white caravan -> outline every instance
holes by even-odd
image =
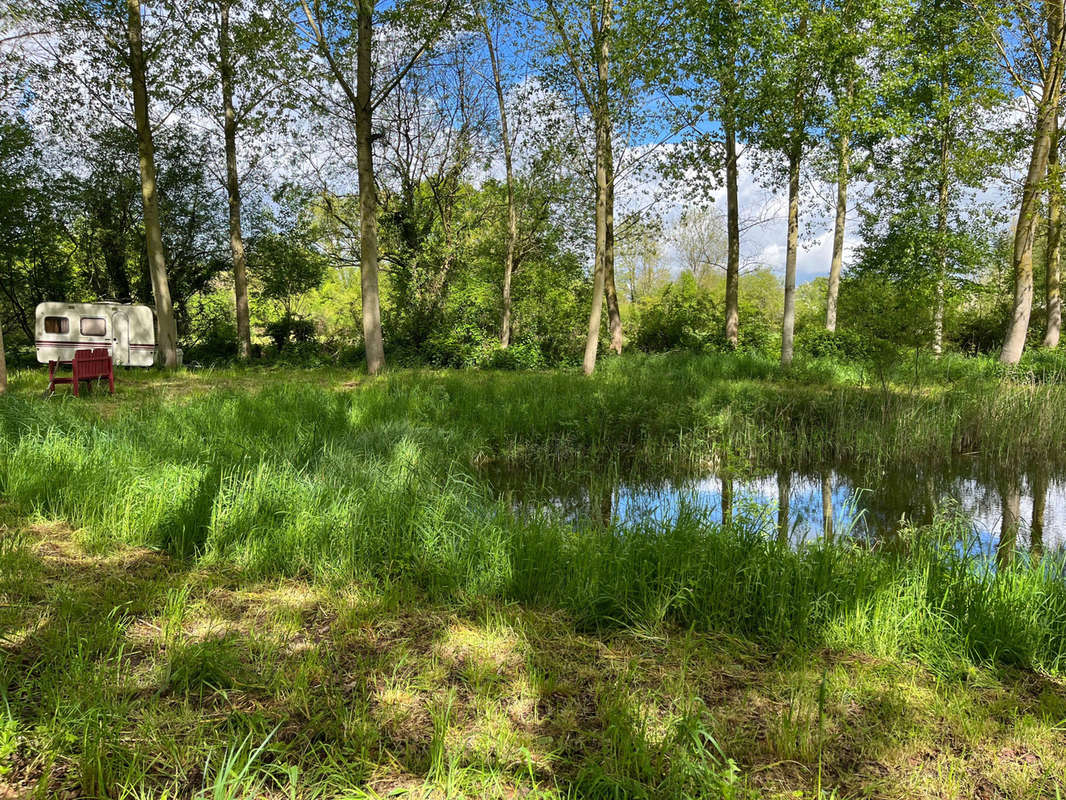
[[[37,359],[40,364],[55,361],[71,361],[77,349],[107,348],[115,366],[151,367],[155,362],[156,334],[154,311],[148,306],[113,302],[79,303],[44,302],[36,307],[35,335]]]

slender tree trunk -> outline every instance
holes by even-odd
[[[1057,127],[1058,109],[1063,72],[1062,3],[1057,0],[1046,4],[1049,9],[1048,36],[1051,44],[1040,102],[1038,106],[1031,157],[1022,190],[1022,197],[1015,231],[1012,261],[1015,279],[1013,308],[1000,356],[1001,363],[1014,364],[1020,360],[1028,332],[1033,296],[1033,270],[1032,255],[1040,184],[1046,173],[1052,137]]]
[[[778,517],[777,524],[779,541],[787,543],[790,531],[790,503],[791,477],[790,473],[784,470],[779,470],[777,474],[778,498]]]
[[[233,100],[233,68],[230,46],[229,20],[230,0],[223,0],[220,4],[219,53],[219,67],[224,116],[224,130],[230,246],[233,265],[237,331],[238,356],[241,361],[249,360],[251,353],[250,311],[245,250],[241,222],[241,202],[236,147],[237,120]]]
[[[357,19],[357,44],[355,124],[356,129],[358,176],[360,208],[360,257],[362,320],[368,374],[377,375],[384,366],[385,362],[380,310],[377,240],[377,200],[372,145],[372,40],[373,0],[359,0]]]
[[[4,394],[7,389],[7,376],[6,357],[4,347],[2,324],[0,324],[0,394]]]
[[[512,281],[518,232],[513,166],[513,150],[509,130],[509,123],[501,71],[491,30],[486,17],[482,15],[480,19],[492,70],[500,121],[506,180],[506,191],[508,224],[502,295],[502,313],[500,339],[502,349],[510,345],[512,321]]]
[[[607,186],[606,171],[600,151],[603,135],[598,124],[597,129],[596,203],[595,224],[596,230],[595,257],[592,300],[583,366],[584,374],[591,375],[595,368],[598,348],[602,309],[605,287],[606,225]]]
[[[1049,152],[1048,167],[1048,207],[1046,261],[1046,300],[1047,318],[1043,346],[1050,349],[1057,348],[1061,334],[1062,310],[1060,289],[1061,275],[1061,234],[1062,198],[1061,175],[1059,168],[1059,142],[1060,134],[1057,123]]]
[[[827,542],[833,540],[834,518],[831,481],[829,473],[825,473],[822,477],[821,488],[822,499],[823,531],[824,537]]]
[[[796,271],[798,244],[800,171],[800,164],[802,149],[801,134],[796,132],[794,141],[790,148],[789,159],[788,219],[784,296],[784,309],[782,327],[782,340],[781,363],[784,367],[792,364],[794,348]]]
[[[173,307],[167,275],[160,223],[154,157],[154,146],[149,117],[145,62],[143,53],[140,0],[127,0],[129,57],[134,111],[138,142],[144,223],[150,275],[152,281],[158,332],[157,347],[166,368],[175,368],[177,364],[177,336]]]
[[[840,280],[843,261],[847,208],[847,199],[850,168],[850,140],[847,132],[843,132],[840,138],[838,154],[837,185],[837,198],[833,244],[827,295],[826,330],[834,333],[837,325],[837,314]]]
[[[622,352],[623,336],[619,305],[616,287],[614,264],[615,260],[614,211],[615,200],[614,179],[613,145],[609,128],[607,139],[608,156],[607,161],[608,169],[606,215],[605,268],[605,287],[610,335],[610,347],[617,355]]]
[[[735,349],[739,343],[739,289],[740,255],[738,164],[736,133],[732,109],[728,108],[724,116],[724,125],[726,156],[727,228],[727,254],[725,300],[725,336],[728,343]]]
[[[1007,567],[1014,559],[1018,531],[1020,526],[1020,487],[1016,481],[1010,484],[1003,492],[1001,499],[1001,529],[1000,538],[997,548],[997,562],[1001,568]]]
[[[596,147],[596,227],[595,260],[592,303],[582,371],[588,376],[595,370],[607,270],[611,266],[613,291],[613,262],[608,263],[609,238],[613,233],[613,215],[609,213],[609,205],[613,203],[613,195],[611,185],[613,170],[611,147],[611,131],[608,106],[609,52],[608,34],[611,16],[611,3],[606,1],[603,5],[603,17],[600,30],[594,34],[596,38],[597,82],[593,112],[595,119]]]
[[[934,355],[938,357],[943,353],[945,298],[945,289],[947,270],[947,247],[949,200],[949,173],[948,166],[950,155],[950,146],[948,125],[945,121],[941,131],[937,210],[937,230],[935,292],[933,315],[932,348]]]

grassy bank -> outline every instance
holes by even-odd
[[[7,797],[241,798],[516,797],[796,798],[1053,797],[1066,776],[1066,687],[1039,673],[970,668],[963,677],[947,679],[916,662],[827,647],[783,651],[724,634],[640,628],[584,633],[567,613],[484,598],[438,602],[394,584],[327,586],[297,578],[252,580],[231,569],[195,567],[150,550],[116,546],[103,555],[87,553],[63,525],[21,525],[10,518],[0,562],[4,711],[0,718],[0,787]]]
[[[668,524],[584,532],[550,517],[518,518],[479,481],[477,467],[487,463],[598,469],[607,461],[648,469],[687,468],[717,461],[783,463],[830,457],[874,465],[891,459],[934,464],[975,449],[997,464],[1056,467],[1066,451],[1066,389],[981,373],[950,377],[942,366],[919,384],[880,383],[819,363],[788,371],[740,355],[734,358],[638,358],[609,362],[593,381],[571,373],[524,374],[400,372],[372,381],[339,371],[123,374],[117,397],[39,399],[41,376],[19,374],[13,396],[0,400],[0,490],[8,516],[0,562],[5,620],[0,682],[7,695],[7,773],[47,788],[77,786],[88,796],[116,796],[124,785],[176,792],[211,784],[228,759],[241,763],[264,743],[249,774],[301,796],[351,796],[396,788],[507,796],[528,791],[585,797],[774,796],[794,789],[889,797],[934,796],[1050,796],[1063,775],[1061,722],[1066,718],[1066,582],[1051,561],[997,570],[959,558],[954,543],[966,533],[951,517],[909,534],[906,548],[874,551],[843,541],[790,550],[760,514],[739,515],[726,531],[692,507]],[[1018,755],[1016,767],[995,767],[997,747]],[[717,682],[743,674],[739,695]]]

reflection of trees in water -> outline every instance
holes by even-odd
[[[785,470],[778,470],[777,475],[778,499],[778,515],[777,528],[779,540],[783,542],[788,541],[790,530],[790,516],[791,482],[792,472]]]
[[[833,520],[834,516],[833,505],[831,476],[829,472],[822,473],[822,522],[823,534],[826,541],[832,541],[833,537]]]
[[[1049,482],[1047,470],[1038,467],[1031,480],[1033,499],[1033,507],[1030,528],[1030,553],[1034,563],[1042,558],[1044,550],[1044,521],[1046,513],[1047,496],[1049,489]]]
[[[1066,486],[1050,479],[1046,470],[1035,470],[1027,477],[1010,475],[973,460],[961,459],[952,469],[926,469],[914,465],[870,473],[846,465],[797,473],[786,469],[738,475],[732,470],[717,477],[697,473],[650,480],[616,466],[603,470],[508,472],[489,475],[489,482],[515,510],[548,512],[579,525],[611,526],[651,519],[667,522],[676,518],[681,507],[691,503],[700,506],[710,518],[734,526],[738,508],[764,508],[768,514],[767,527],[784,540],[824,537],[827,541],[842,533],[868,536],[873,541],[890,542],[904,524],[927,524],[956,507],[970,520],[989,551],[1003,538],[999,551],[1004,560],[1020,540],[1039,559],[1050,538],[1059,539],[1066,528]]]
[[[1007,482],[1001,491],[1001,520],[1000,535],[996,550],[997,563],[1001,568],[1009,566],[1014,558],[1021,521],[1021,489],[1019,480],[1013,480]]]

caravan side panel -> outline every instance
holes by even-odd
[[[47,363],[53,360],[70,361],[78,349],[106,348],[110,351],[112,342],[111,308],[104,304],[75,304],[52,302],[45,302],[37,306],[35,316],[35,340],[38,363]]]

